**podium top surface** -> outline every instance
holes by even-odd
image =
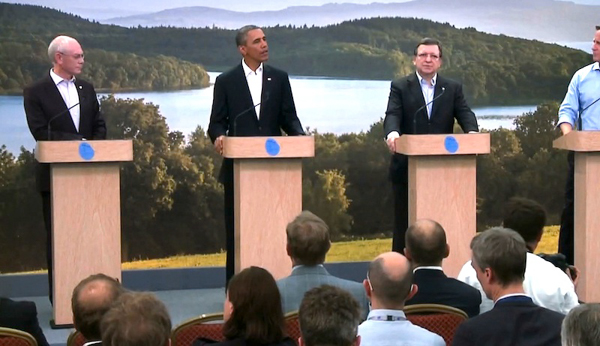
[[[36,142],[35,155],[36,160],[41,163],[70,163],[93,162],[120,162],[133,160],[133,145],[132,140],[92,140],[88,141],[40,141]]]
[[[473,133],[471,134],[444,134],[422,135],[403,135],[396,139],[396,152],[402,154],[412,156],[445,155],[463,155],[486,154],[490,153],[490,133]]]
[[[284,136],[262,137],[225,137],[223,145],[223,157],[238,159],[245,158],[293,158],[314,157],[315,153],[314,136]]]
[[[600,131],[571,131],[571,132],[553,141],[553,147],[558,149],[562,149],[580,152],[593,152],[600,151]]]

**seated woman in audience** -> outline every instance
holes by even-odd
[[[265,269],[258,267],[249,267],[234,276],[229,283],[224,304],[224,321],[223,334],[226,341],[218,343],[212,343],[213,346],[295,346],[296,344],[293,340],[286,336],[284,317],[282,311],[280,294],[273,276]],[[193,346],[200,346],[210,344],[206,340],[200,339],[195,341]]]

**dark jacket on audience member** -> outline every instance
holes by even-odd
[[[0,327],[10,328],[24,331],[32,335],[36,340],[39,346],[48,346],[48,343],[43,333],[38,321],[35,303],[28,301],[14,301],[10,299],[0,297]]]

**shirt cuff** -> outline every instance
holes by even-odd
[[[386,139],[387,140],[394,138],[399,138],[400,136],[399,132],[395,131],[390,132],[387,136]]]

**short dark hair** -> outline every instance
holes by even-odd
[[[423,266],[438,266],[446,256],[447,241],[445,232],[442,226],[437,221],[425,219],[416,222],[409,226],[405,234],[406,246],[410,253],[413,263]]]
[[[77,330],[89,341],[101,340],[100,323],[102,318],[117,298],[125,291],[121,284],[115,279],[104,274],[99,273],[88,277],[83,280],[74,288],[71,299],[71,304],[73,315],[74,324]],[[87,293],[82,297],[83,292]]]
[[[476,235],[471,242],[471,247],[473,255],[473,260],[482,270],[489,268],[494,272],[498,279],[499,284],[504,287],[514,283],[523,282],[525,273],[527,250],[525,242],[521,235],[511,229],[496,227],[487,230]]]
[[[303,211],[291,222],[286,227],[287,240],[288,248],[290,252],[290,256],[295,260],[296,264],[300,264],[310,266],[321,264],[325,261],[325,257],[331,246],[330,239],[329,229],[326,223],[316,215],[309,211]]]
[[[171,330],[171,319],[165,306],[154,294],[146,292],[129,292],[121,295],[111,308],[104,316],[101,323],[102,337],[102,346],[167,346],[169,342]]]
[[[595,28],[596,28],[596,31],[600,30],[600,26],[597,25]]]
[[[376,296],[386,307],[391,307],[403,305],[411,290],[413,279],[413,271],[410,265],[407,265],[407,271],[396,278],[392,278],[389,272],[388,274],[384,267],[384,258],[378,258],[370,263],[368,271],[369,281],[372,288],[372,294]]]
[[[248,32],[252,30],[261,29],[261,28],[255,25],[246,25],[239,29],[237,33],[235,38],[236,44],[236,46],[241,46],[246,45],[247,35],[248,37]]]
[[[441,59],[443,55],[441,42],[439,40],[431,38],[425,37],[427,38],[424,38],[415,46],[414,51],[414,56],[416,57],[418,53],[418,48],[422,45],[437,45],[439,49],[440,57]]]
[[[527,244],[528,243],[537,240],[543,232],[546,221],[546,211],[540,204],[532,200],[524,198],[514,197],[509,200],[505,206],[504,218],[503,223],[503,227],[512,229],[521,235]]]
[[[253,266],[243,270],[232,277],[227,288],[228,299],[234,307],[230,317],[224,324],[223,334],[229,341],[241,337],[251,344],[267,344],[279,342],[285,337],[285,326],[280,294],[276,283],[272,275],[263,268]]]
[[[572,309],[563,320],[561,331],[562,343],[563,346],[595,346],[600,345],[600,330],[598,326],[600,323],[600,303],[588,303],[586,304],[582,304]]]
[[[328,345],[345,346],[351,346],[356,338],[358,326],[361,320],[359,304],[351,294],[342,289],[328,285],[324,285],[314,288],[306,292],[299,308],[299,322],[303,341],[306,346]]]

